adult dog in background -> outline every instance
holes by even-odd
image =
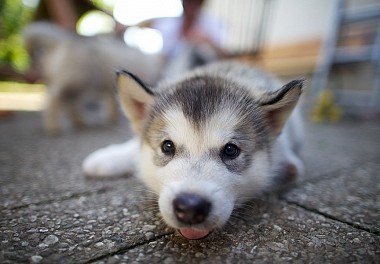
[[[303,172],[303,167],[299,154],[302,135],[300,127],[299,112],[293,111],[302,92],[303,80],[295,80],[283,86],[278,80],[258,70],[237,63],[225,62],[199,68],[175,80],[159,84],[156,88],[152,89],[145,85],[133,74],[123,71],[118,74],[118,89],[121,104],[137,136],[124,144],[110,146],[96,151],[88,156],[83,164],[84,173],[94,177],[106,177],[134,173],[153,191],[158,195],[159,209],[166,223],[179,230],[182,235],[190,239],[199,239],[208,235],[211,231],[224,225],[229,218],[236,204],[240,204],[283,181],[293,178]]]
[[[59,118],[62,112],[66,109],[69,118],[75,127],[79,128],[84,125],[79,109],[84,100],[92,97],[106,101],[107,117],[109,122],[115,122],[118,117],[118,108],[114,91],[115,81],[114,68],[128,68],[139,74],[144,81],[151,84],[156,82],[160,73],[161,57],[157,55],[146,55],[136,49],[128,47],[121,41],[111,38],[82,37],[53,24],[42,22],[37,22],[29,25],[24,31],[25,43],[31,57],[32,63],[31,68],[41,76],[43,81],[48,87],[48,99],[44,119],[45,127],[48,133],[55,134],[60,131]]]

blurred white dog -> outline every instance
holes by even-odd
[[[26,27],[24,34],[26,46],[32,59],[32,69],[40,74],[44,83],[48,85],[48,99],[44,119],[45,127],[48,133],[55,134],[60,131],[59,118],[62,111],[66,108],[68,115],[75,127],[82,127],[84,123],[79,112],[79,108],[84,99],[95,96],[105,101],[108,114],[107,118],[109,122],[115,122],[118,117],[118,109],[114,93],[115,79],[114,68],[127,68],[139,75],[146,83],[153,84],[158,80],[162,63],[161,55],[147,55],[136,49],[128,47],[121,41],[111,38],[83,37],[50,23],[42,22],[36,22]]]

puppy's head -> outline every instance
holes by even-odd
[[[47,62],[50,53],[58,46],[69,39],[73,38],[74,34],[70,32],[63,28],[51,23],[45,22],[34,22],[25,27],[23,31],[23,36],[26,50],[27,50],[31,60],[30,70],[26,73],[28,81],[34,82],[44,77],[44,66]]]
[[[165,221],[171,226],[178,229],[182,235],[190,239],[197,239],[207,236],[213,229],[224,226],[236,204],[240,203],[264,189],[270,183],[269,170],[271,163],[271,147],[274,140],[281,130],[301,94],[302,81],[292,81],[275,92],[265,94],[259,99],[252,97],[248,91],[234,83],[212,77],[193,77],[179,82],[164,89],[156,89],[163,92],[154,93],[133,75],[127,72],[121,72],[118,76],[118,84],[121,104],[135,131],[141,139],[140,175],[148,187],[159,194],[159,207]]]

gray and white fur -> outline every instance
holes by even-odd
[[[202,238],[216,228],[222,227],[228,220],[235,205],[240,204],[281,182],[292,179],[304,170],[299,155],[302,138],[302,129],[298,111],[293,111],[302,92],[303,80],[295,80],[283,86],[279,80],[261,71],[240,63],[224,62],[199,68],[173,80],[163,82],[153,89],[147,87],[133,74],[121,71],[118,76],[118,85],[120,102],[137,136],[125,144],[110,146],[96,151],[87,157],[83,163],[84,172],[91,177],[106,177],[134,173],[143,181],[148,188],[157,193],[160,211],[167,224],[180,230],[183,235],[190,239]]]

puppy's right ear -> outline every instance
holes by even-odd
[[[138,77],[131,73],[123,70],[124,71],[117,71],[117,83],[120,103],[126,115],[129,119],[131,123],[133,129],[136,133],[140,134],[142,130],[142,125],[147,115],[147,111],[149,107],[153,101],[154,97],[153,93]]]

